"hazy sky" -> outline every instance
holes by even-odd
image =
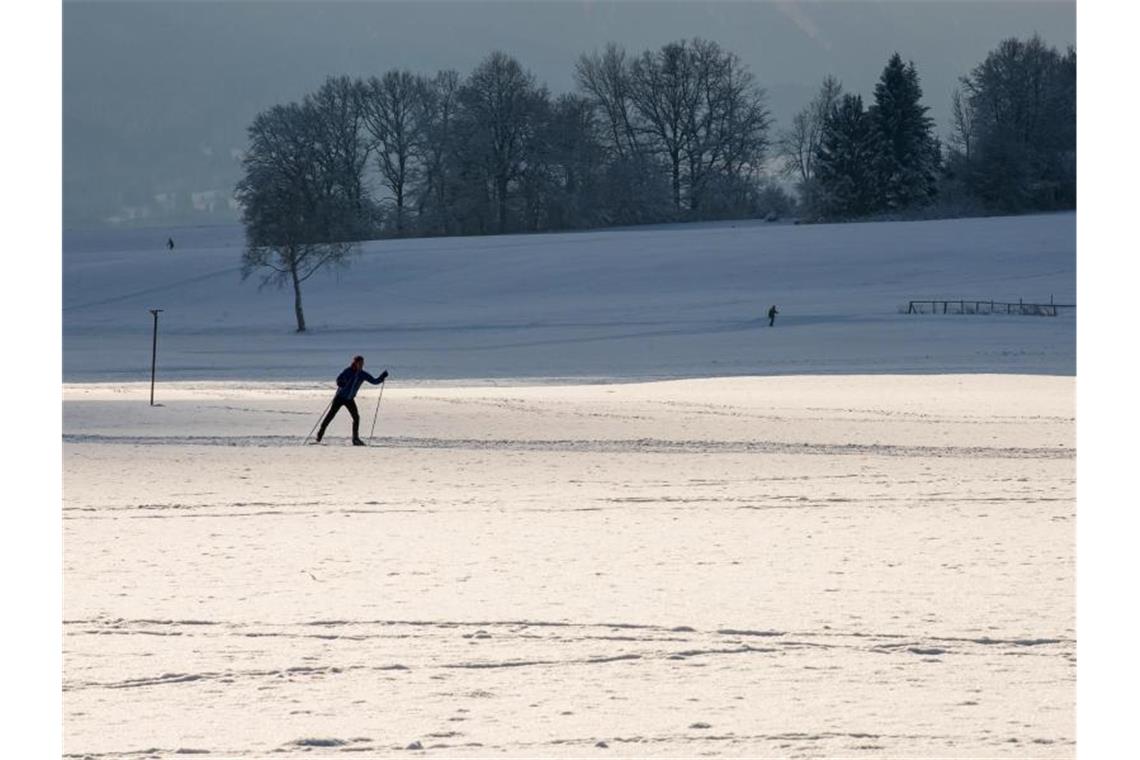
[[[140,202],[155,192],[228,189],[240,173],[230,152],[244,147],[244,128],[260,109],[303,96],[330,74],[373,75],[395,67],[426,73],[453,67],[465,75],[491,50],[500,49],[516,57],[556,94],[571,90],[576,57],[615,41],[634,53],[685,37],[705,37],[740,55],[769,93],[769,106],[779,128],[810,98],[824,75],[836,74],[848,90],[869,96],[887,58],[895,51],[915,63],[940,136],[947,131],[948,100],[957,78],[979,63],[1004,37],[1038,35],[1061,50],[1075,43],[1075,2],[1028,0],[1005,1],[923,0],[820,2],[595,2],[573,1],[489,2],[482,0],[401,2],[253,1],[224,2],[67,0],[63,12],[64,224],[95,217],[117,203]]]

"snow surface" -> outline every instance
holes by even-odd
[[[730,224],[539,236],[370,243],[348,273],[312,280],[305,294],[312,334],[292,335],[290,296],[239,281],[235,230],[178,230],[173,254],[153,232],[64,235],[64,751],[70,757],[382,756],[399,750],[432,756],[1072,757],[1075,751],[1074,488],[1074,317],[908,316],[897,312],[906,299],[950,297],[1074,301],[1073,215],[814,227]],[[358,350],[394,375],[383,391],[365,384],[359,398],[365,437],[378,413],[372,448],[350,447],[346,412],[333,422],[323,446],[301,445],[330,397],[331,379]],[[162,308],[157,405],[149,407],[150,307]],[[773,301],[783,312],[771,330],[761,315]]]
[[[1067,308],[1058,317],[910,315],[900,313],[913,298],[1075,303],[1075,214],[1039,216],[920,222],[793,226],[752,222],[542,235],[385,241],[364,244],[348,270],[314,275],[303,287],[308,334],[295,334],[291,289],[257,289],[257,279],[240,280],[240,227],[174,230],[175,251],[165,250],[166,232],[65,233],[63,261],[63,365],[65,381],[149,379],[152,321],[148,308],[160,308],[158,372],[163,379],[327,380],[357,352],[402,380],[496,378],[647,379],[736,375],[977,372],[1075,374],[1075,312]],[[781,310],[773,329],[764,316],[772,303]]]
[[[321,447],[300,445],[328,392],[191,383],[164,390],[163,407],[148,407],[146,384],[68,386],[64,408],[65,751],[73,756],[201,750],[231,758],[357,750],[380,755],[420,742],[427,753],[448,756],[698,756],[1073,757],[1074,748],[1074,486],[1073,379],[1064,377],[973,375],[743,378],[601,385],[385,389],[373,448],[347,446],[348,419],[336,419]],[[367,436],[378,394],[367,387],[361,401]]]

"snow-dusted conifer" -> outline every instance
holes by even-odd
[[[828,217],[852,217],[866,215],[875,210],[874,161],[877,154],[876,135],[873,124],[859,95],[845,94],[836,102],[826,120],[816,155],[815,164],[816,179],[818,183],[820,210]]]
[[[891,211],[927,203],[936,193],[937,174],[940,159],[938,144],[933,135],[933,120],[927,114],[928,108],[921,103],[922,92],[913,62],[905,64],[897,52],[890,57],[874,90],[875,104],[867,111],[877,135],[875,162],[876,205],[882,210]]]

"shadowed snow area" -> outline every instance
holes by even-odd
[[[158,369],[162,379],[326,379],[358,352],[391,368],[400,379],[537,378],[616,379],[819,373],[1075,373],[1075,313],[1066,308],[1056,317],[902,314],[911,299],[1075,303],[1075,214],[920,222],[797,226],[744,222],[557,234],[365,242],[348,270],[316,274],[302,286],[309,333],[296,335],[291,289],[258,289],[256,276],[240,281],[241,228],[176,229],[174,252],[165,250],[166,230],[65,234],[63,262],[64,380],[142,380],[150,376],[151,308],[161,308]],[[772,303],[780,309],[774,328],[764,316]]]
[[[240,282],[237,230],[179,230],[170,253],[164,230],[65,235],[63,436],[64,746],[67,758],[436,756],[589,757],[621,756],[1067,758],[1075,756],[1075,316],[901,315],[910,298],[1074,302],[1074,215],[811,227],[730,223],[573,234],[367,243],[349,271],[306,283],[307,335],[293,334],[291,294]],[[365,384],[357,397],[368,447],[350,446],[348,412],[340,412],[320,446],[303,444],[331,397],[333,379],[354,352],[393,375],[383,389]],[[157,406],[149,406],[150,308],[161,308]],[[774,302],[782,311],[772,329],[762,315]]]

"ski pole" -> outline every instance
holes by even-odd
[[[331,398],[330,400],[324,409],[321,413],[313,427],[309,432],[302,443],[302,445],[307,444],[308,441],[328,410],[331,406],[333,400]]]
[[[381,389],[378,396],[376,408],[374,414],[374,418],[369,438],[369,443],[370,445],[373,437],[379,410],[380,402],[382,398],[384,388],[384,384],[381,384]]]

